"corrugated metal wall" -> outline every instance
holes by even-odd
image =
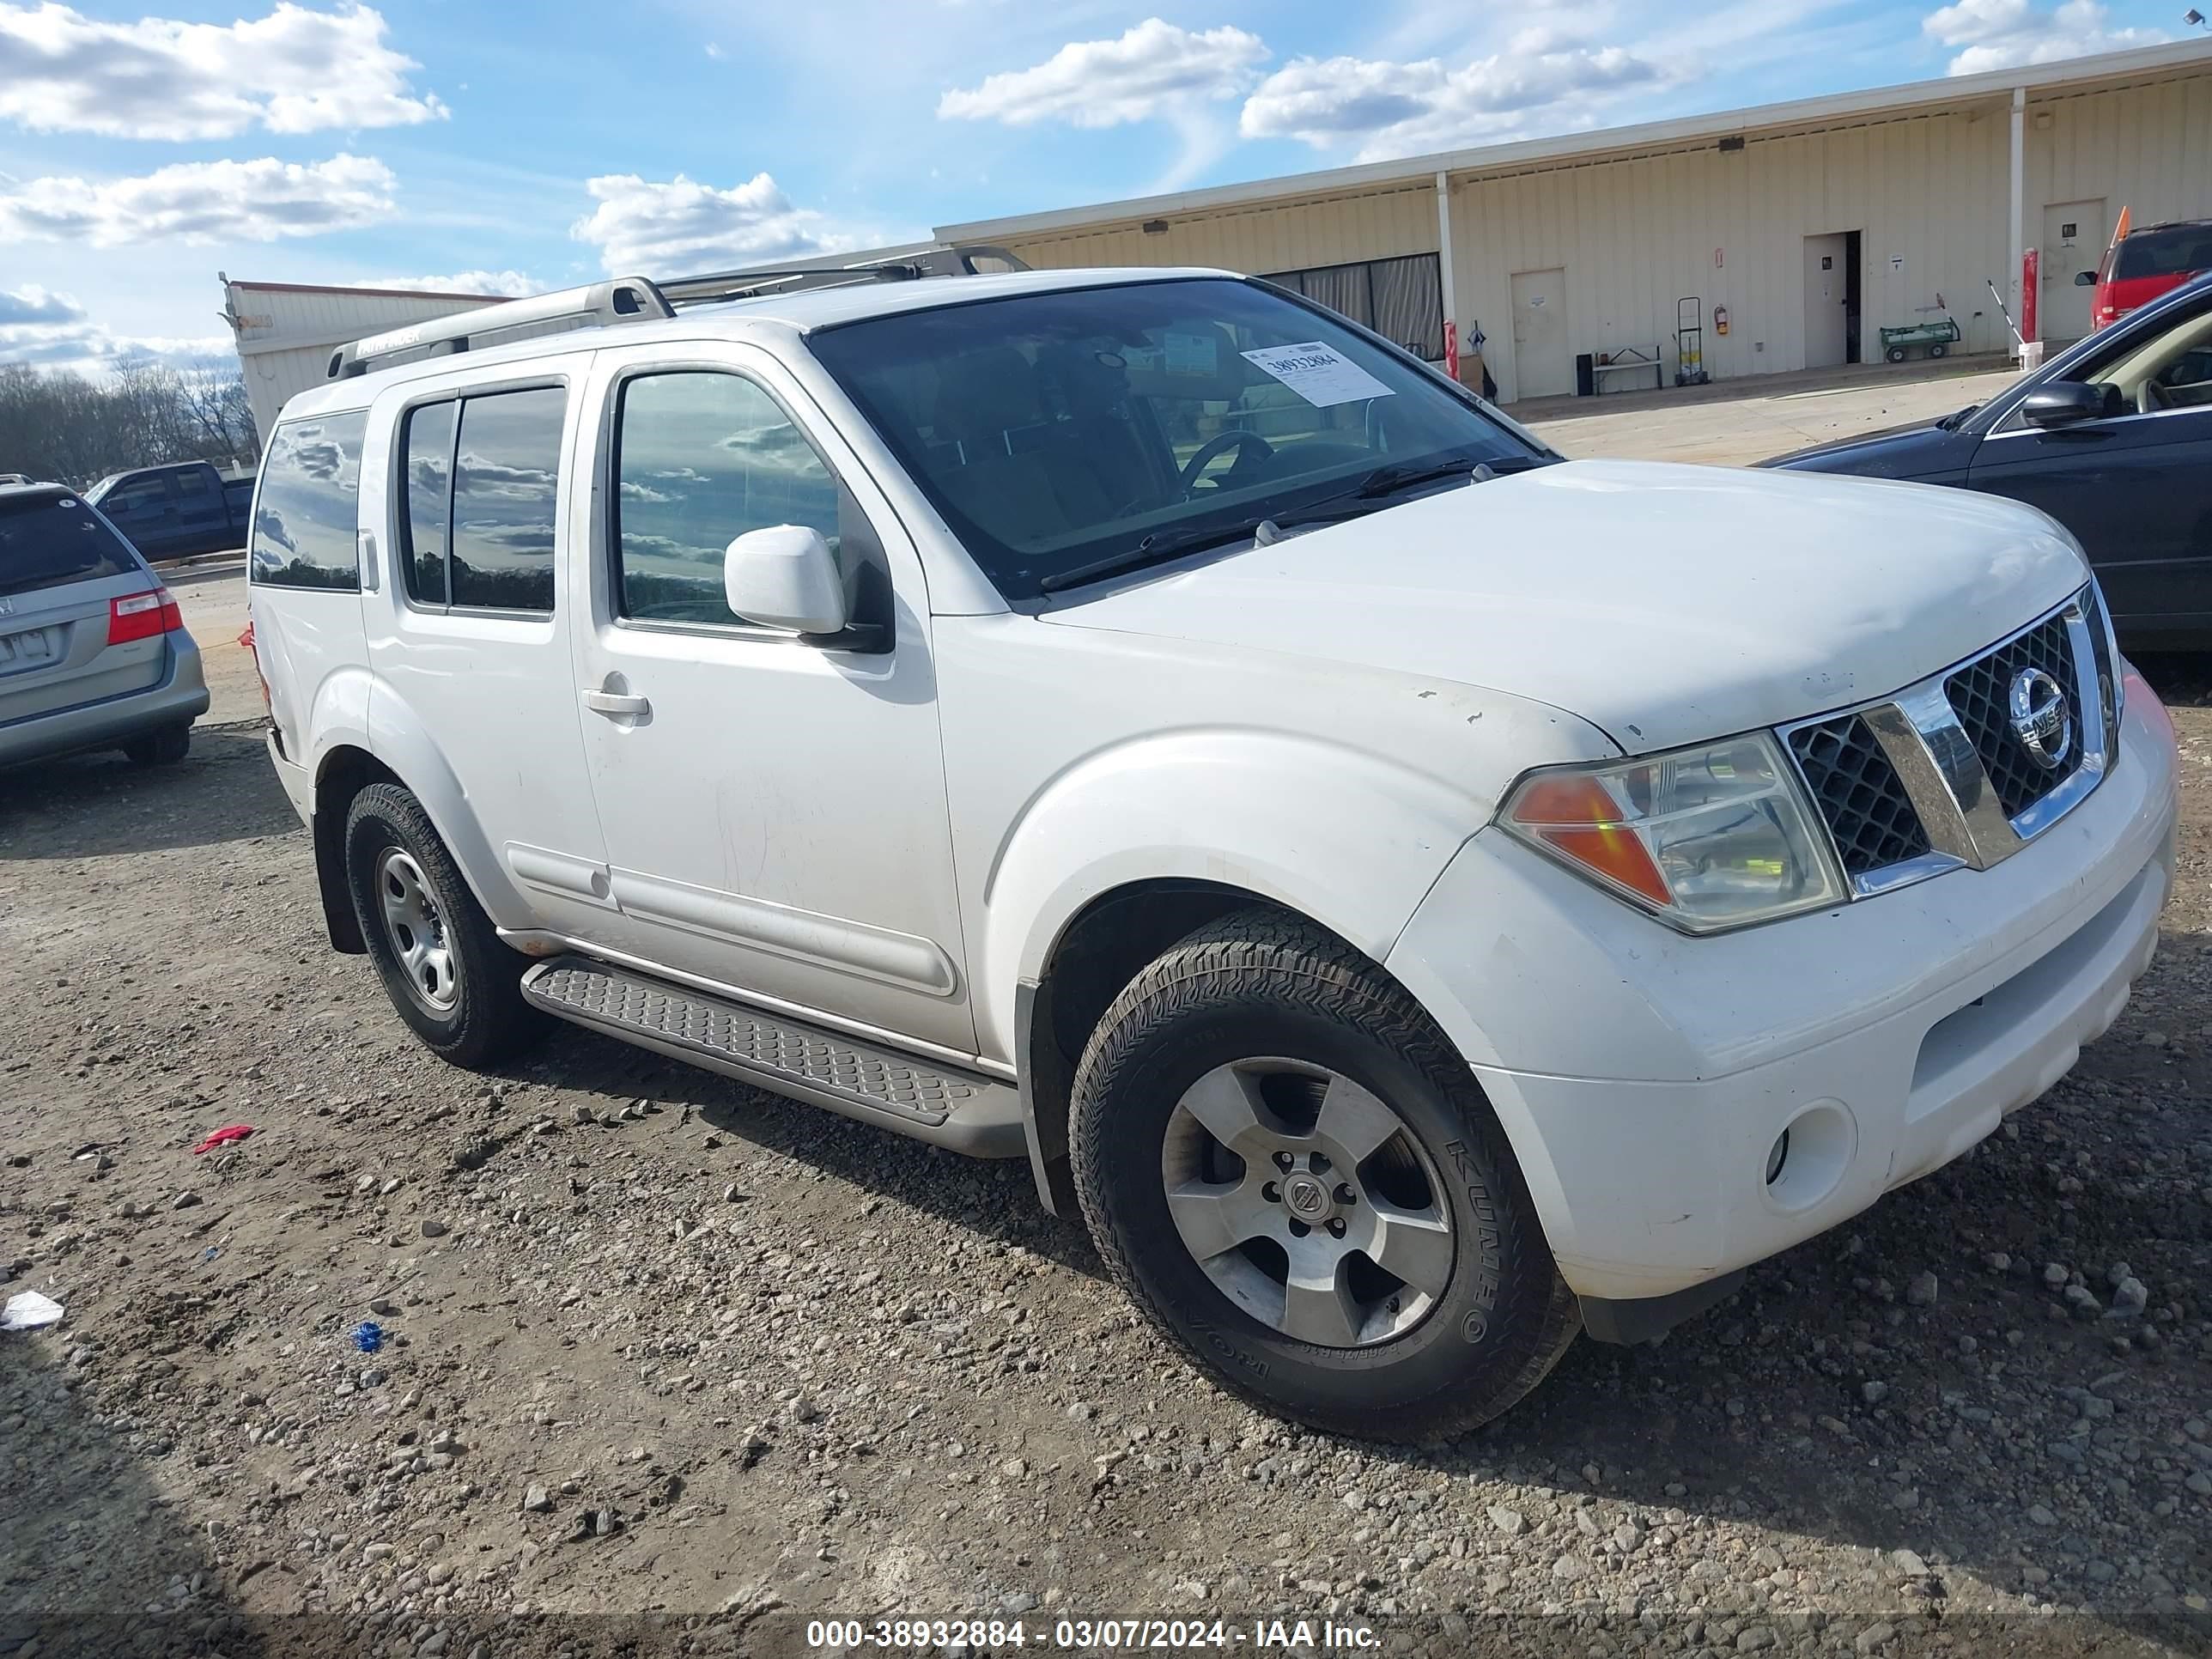
[[[1806,366],[1806,237],[1861,232],[1863,355],[1875,356],[1879,327],[1923,321],[1940,295],[1965,333],[1960,351],[2001,351],[2009,337],[1984,283],[2009,290],[2009,102],[1985,98],[1971,106],[1793,136],[1748,138],[1741,150],[1697,148],[1455,182],[1452,210],[1462,338],[1479,322],[1489,335],[1486,362],[1504,399],[1516,396],[1510,295],[1513,273],[1563,268],[1572,353],[1658,345],[1671,380],[1677,301],[1697,295],[1707,319],[1704,363],[1716,379],[1796,369]],[[2136,222],[2212,213],[2212,76],[2198,75],[2121,89],[2029,100],[2022,233],[2029,246],[2039,241],[2045,205],[2094,198],[2134,205]],[[1401,184],[1329,199],[1193,215],[1149,235],[1130,224],[1008,240],[1010,246],[1035,266],[1204,264],[1259,273],[1437,249],[1435,193],[1426,183]],[[1710,322],[1714,305],[1729,310],[1730,334],[1718,337]]]
[[[489,301],[472,296],[441,296],[368,291],[256,287],[234,283],[229,294],[234,312],[246,325],[237,331],[238,347],[254,419],[264,441],[284,402],[297,392],[324,382],[330,356],[336,345],[390,329],[477,307]]]
[[[1479,319],[1489,336],[1486,362],[1505,398],[1516,394],[1510,278],[1514,272],[1564,268],[1570,349],[1576,354],[1656,346],[1672,379],[1678,301],[1695,295],[1705,316],[1705,368],[1719,379],[1805,367],[1806,236],[1861,231],[1863,343],[1871,356],[1877,327],[1920,321],[1940,294],[1966,334],[1962,350],[1998,349],[2006,338],[1983,281],[2006,278],[2008,124],[2002,106],[1983,110],[1885,122],[1811,135],[1747,140],[1741,151],[1705,148],[1455,185],[1453,215],[1462,335]],[[1711,325],[1715,305],[1727,308],[1731,331],[1723,338]]]
[[[1438,227],[1434,189],[1423,184],[1315,202],[1241,210],[1171,222],[1164,232],[1147,234],[1133,225],[1009,243],[1010,249],[1037,268],[1130,265],[1196,265],[1224,268],[1255,275],[1397,255],[1437,252]]]
[[[2212,76],[2198,76],[2135,88],[2031,100],[2026,157],[2027,235],[2032,243],[2039,228],[2042,205],[2103,197],[2113,215],[2128,204],[2137,226],[2172,218],[2212,216]],[[2037,129],[2032,117],[2046,111],[2054,118],[2049,128]]]

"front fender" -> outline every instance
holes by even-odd
[[[387,680],[377,679],[368,706],[368,750],[416,796],[477,900],[496,927],[526,929],[539,925],[535,913],[508,876],[504,865],[469,805],[465,789],[425,722]]]
[[[1212,728],[1138,738],[1092,755],[1051,781],[1011,826],[987,881],[977,1020],[984,1053],[1015,1054],[1015,1000],[1018,984],[1040,978],[1067,925],[1092,901],[1137,881],[1185,878],[1242,889],[1307,915],[1380,960],[1452,855],[1484,819],[1489,802],[1389,761],[1334,744],[1264,732]]]

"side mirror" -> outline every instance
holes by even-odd
[[[2106,412],[2106,398],[2100,387],[2075,381],[2054,380],[2030,392],[2021,406],[2021,416],[2027,424],[2046,429],[2063,428],[2100,418]]]
[[[2093,270],[2084,270],[2077,272],[2073,280],[2074,285],[2094,287],[2097,280],[2096,272]]]
[[[817,529],[782,524],[745,532],[727,544],[724,572],[726,600],[732,611],[745,621],[810,635],[835,635],[845,629],[848,618],[843,582],[828,542]]]

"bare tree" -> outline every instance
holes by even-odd
[[[0,471],[85,486],[110,473],[132,467],[205,459],[221,466],[258,463],[259,448],[240,371],[222,358],[200,358],[177,368],[143,357],[123,359],[97,381],[72,372],[40,371],[24,365],[0,364]]]

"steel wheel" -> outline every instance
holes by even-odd
[[[406,850],[395,847],[386,849],[377,860],[373,877],[384,928],[411,995],[425,1010],[439,1015],[451,1012],[459,998],[459,986],[447,929],[419,865]]]
[[[1317,1065],[1282,1058],[1249,1058],[1206,1072],[1180,1098],[1168,1122],[1160,1167],[1171,1218],[1185,1248],[1218,1287],[1250,1316],[1291,1339],[1334,1349],[1367,1346],[1405,1334],[1421,1322],[1450,1283],[1455,1244],[1442,1182],[1433,1164],[1395,1110],[1352,1079]]]

